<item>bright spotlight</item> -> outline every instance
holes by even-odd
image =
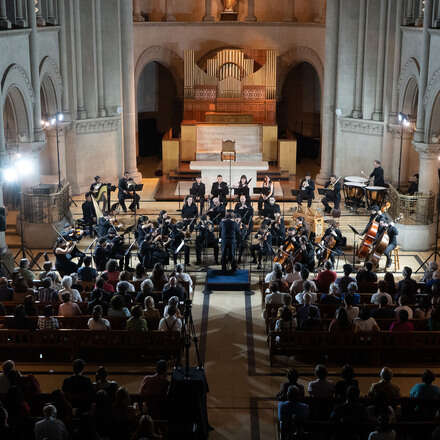
[[[398,119],[400,123],[401,122],[403,118],[402,112],[401,114],[399,111],[398,115]]]
[[[17,180],[17,174],[15,169],[11,167],[4,169],[3,170],[3,177],[4,181],[9,182],[13,182]]]
[[[29,159],[24,158],[19,160],[16,164],[17,171],[23,176],[30,175],[34,173],[34,166],[33,161]]]
[[[57,116],[58,121],[62,121],[64,120],[64,116],[63,113],[58,113]]]
[[[51,118],[50,123],[52,126],[55,125],[56,121],[56,118]]]

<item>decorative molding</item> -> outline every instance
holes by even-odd
[[[39,69],[41,83],[45,74],[49,76],[58,92],[62,93],[63,84],[63,80],[57,63],[54,59],[49,56],[45,56],[41,61]],[[57,98],[58,100],[58,95]]]
[[[384,132],[384,123],[367,120],[362,120],[350,118],[338,118],[342,132],[348,132],[358,134],[374,136],[383,136]]]
[[[424,97],[424,103],[425,107],[427,106],[429,101],[431,97],[434,101],[440,88],[440,69],[437,69],[432,75],[427,85]]]
[[[35,102],[35,94],[30,80],[25,69],[21,66],[17,64],[11,64],[6,70],[3,76],[1,83],[1,89],[3,97],[2,105],[6,96],[7,91],[10,87],[15,86],[23,93],[24,89],[27,91],[27,96],[31,99],[32,103]]]
[[[419,63],[417,59],[411,56],[406,62],[401,70],[397,86],[397,92],[399,96],[399,111],[403,110],[404,101],[408,86],[411,79],[415,80],[418,87],[420,76],[420,67]]]
[[[420,154],[421,158],[429,160],[433,160],[438,161],[438,157],[440,153],[440,144],[429,144],[417,142],[413,142],[413,145],[416,151]]]
[[[121,122],[120,117],[115,117],[113,118],[101,118],[93,119],[79,120],[75,122],[75,128],[76,134],[87,134],[107,132],[116,131],[118,130]]]

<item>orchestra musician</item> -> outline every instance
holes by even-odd
[[[419,185],[419,173],[417,173],[413,175],[413,179],[410,183],[409,187],[408,188],[408,195],[413,195],[419,191],[418,189]]]
[[[55,269],[59,272],[61,276],[68,275],[72,273],[77,272],[78,268],[82,265],[82,260],[77,264],[72,261],[74,257],[72,253],[77,250],[75,242],[70,242],[66,241],[62,238],[60,238],[56,241],[55,246],[53,251],[55,256]]]
[[[273,182],[268,175],[265,175],[262,186],[261,188],[262,192],[260,195],[258,202],[258,215],[261,216],[265,216],[264,212],[265,208],[265,206],[268,202],[269,199],[273,196],[274,192],[274,186]]]
[[[330,179],[325,185],[328,190],[325,196],[321,201],[325,208],[324,213],[331,213],[331,208],[329,202],[333,203],[335,211],[339,210],[341,198],[341,194],[340,193],[341,189],[341,185],[336,176],[331,174]]]
[[[190,190],[190,193],[193,197],[195,202],[200,204],[200,214],[202,214],[204,209],[205,199],[205,194],[206,190],[205,188],[205,184],[201,182],[201,176],[197,176]]]
[[[303,235],[305,235],[308,239],[310,236],[310,228],[304,217],[300,216],[297,216],[295,220],[295,228],[299,237]]]
[[[97,245],[94,250],[93,257],[94,262],[97,270],[100,271],[105,271],[106,265],[110,258],[110,254],[109,250],[106,245],[107,241],[105,237],[102,237],[98,239]]]
[[[149,221],[149,217],[147,216],[140,216],[138,220],[136,232],[135,234],[138,245],[141,245],[144,240],[151,235],[153,228],[153,224]]]
[[[386,270],[390,267],[392,263],[391,254],[392,250],[397,246],[397,241],[398,231],[393,222],[388,220],[386,217],[382,217],[379,222],[379,226],[376,239],[375,244],[380,241],[384,233],[387,233],[389,238],[389,243],[384,252],[385,257],[386,255]]]
[[[277,204],[274,196],[269,197],[269,203],[266,203],[264,209],[263,213],[264,217],[273,220],[275,219],[276,215],[281,213],[280,206]]]
[[[336,222],[332,220],[329,227],[325,230],[320,244],[324,247],[323,251],[320,256],[325,257],[328,252],[329,256],[334,268],[335,264],[335,257],[343,255],[343,248],[345,241],[343,237],[341,232],[337,226]],[[323,265],[325,258],[321,258],[318,264],[319,266]],[[334,240],[330,240],[331,236]],[[329,243],[333,243],[331,247]]]
[[[89,191],[96,197],[98,194],[100,189],[104,183],[103,182],[101,177],[99,176],[95,176],[94,179],[95,182],[91,184]],[[107,193],[102,196],[103,207],[103,211],[107,210],[106,209],[107,199]]]
[[[371,226],[374,221],[379,222],[384,216],[377,205],[373,205],[371,208],[369,221],[368,222],[361,235],[365,235],[367,233]]]
[[[202,250],[208,248],[213,248],[214,252],[215,264],[218,265],[219,263],[218,259],[219,251],[218,241],[214,233],[214,225],[212,221],[208,220],[206,215],[203,215],[198,223],[195,228],[197,232],[196,241],[196,264],[201,266],[201,258]]]
[[[132,203],[129,205],[129,209],[134,213],[139,207],[140,196],[133,191],[130,190],[130,186],[134,185],[133,179],[129,177],[129,173],[125,172],[123,177],[119,180],[118,189],[118,200],[124,212],[128,212],[125,203],[125,199],[132,199]]]
[[[250,193],[249,186],[248,186],[250,181],[248,182],[246,175],[242,175],[240,179],[238,186],[234,186],[235,190],[235,194],[237,195],[237,199],[240,200],[242,195],[244,195],[247,203],[250,203],[251,199],[250,198]]]
[[[373,182],[373,186],[385,187],[384,175],[384,171],[379,160],[375,160],[373,164],[374,164],[374,168],[369,177],[374,179]]]
[[[299,240],[300,245],[298,251],[300,250],[301,256],[295,262],[299,262],[311,272],[314,271],[315,263],[315,251],[314,247],[310,241],[305,236],[301,236]]]
[[[230,265],[233,272],[236,268],[236,264],[235,255],[237,242],[237,238],[239,234],[239,228],[237,223],[233,220],[230,212],[227,213],[225,219],[221,220],[220,227],[221,248],[222,254],[221,261],[222,267],[222,271],[226,273],[226,268],[229,261]]]
[[[184,222],[179,222],[174,225],[171,225],[170,238],[169,248],[172,254],[174,265],[177,265],[177,259],[179,254],[183,249],[184,255],[184,261],[185,265],[190,265],[190,250],[189,246],[185,243],[185,235],[183,231],[185,227]]]
[[[109,228],[108,232],[106,244],[106,248],[110,259],[119,260],[119,268],[121,272],[124,268],[124,263],[126,270],[129,266],[129,261],[130,255],[126,253],[128,246],[124,242],[124,238],[117,234],[116,228]]]
[[[184,204],[182,210],[181,215],[184,222],[185,227],[189,226],[189,229],[191,233],[194,229],[195,220],[198,216],[198,210],[197,206],[193,201],[193,197],[194,196],[191,195],[187,196]]]
[[[225,205],[229,191],[227,183],[223,181],[223,177],[219,174],[217,177],[217,181],[212,184],[211,193],[212,196],[219,199],[220,203]]]
[[[257,257],[258,259],[258,264],[257,268],[261,270],[261,266],[262,256],[273,255],[273,249],[271,245],[272,241],[272,237],[268,223],[264,221],[255,235],[255,239],[259,242],[251,246],[251,255],[253,259],[252,264],[257,263]]]
[[[270,231],[271,229],[272,241],[272,245],[275,246],[280,246],[285,240],[285,236],[286,234],[284,220],[281,215],[281,213],[276,213],[275,215],[275,219],[271,222]]]
[[[150,235],[146,236],[139,249],[139,260],[143,263],[144,268],[149,269],[153,268],[155,263],[160,263],[165,266],[169,264],[169,257],[168,252],[166,249],[169,244],[171,239],[159,233],[159,228],[153,228]]]
[[[214,197],[211,202],[211,204],[210,208],[207,213],[206,213],[211,221],[217,226],[220,222],[225,216],[225,205],[221,203],[218,197]]]
[[[311,173],[307,172],[304,179],[300,183],[298,197],[297,201],[299,206],[302,206],[302,201],[307,199],[307,205],[309,209],[312,204],[314,198],[315,184],[311,177]]]
[[[248,244],[248,238],[250,234],[251,228],[246,225],[239,216],[236,216],[235,219],[236,223],[238,224],[239,232],[237,239],[237,243],[238,255],[237,263],[240,264],[241,262],[242,255]]]
[[[171,218],[166,210],[161,210],[157,219],[157,222],[159,226],[160,234],[163,236],[169,236],[170,234],[172,224],[171,219]]]
[[[243,193],[240,197],[240,202],[235,205],[234,210],[234,214],[241,219],[241,221],[246,225],[249,230],[253,230],[253,209],[251,205],[247,200],[245,195]]]
[[[95,225],[97,221],[97,216],[96,214],[94,205],[91,198],[92,196],[90,192],[85,193],[85,202],[83,202],[82,207],[83,219],[84,223],[88,226],[90,236],[91,234],[92,236],[93,226],[94,225]]]

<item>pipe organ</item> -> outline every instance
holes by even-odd
[[[220,49],[201,63],[196,63],[194,50],[186,50],[184,60],[184,119],[188,121],[207,122],[207,114],[229,113],[247,115],[254,123],[275,123],[277,58],[277,51],[270,50]]]

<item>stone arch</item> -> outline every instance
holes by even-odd
[[[303,62],[307,62],[313,66],[317,73],[320,81],[321,93],[324,91],[324,66],[319,56],[316,51],[308,47],[302,46],[295,46],[278,57],[278,69],[277,88],[278,92],[281,90],[284,83],[290,70],[297,65]]]
[[[61,99],[63,84],[62,78],[56,61],[49,56],[45,56],[41,61],[39,69],[41,88],[41,94],[46,106],[46,110],[50,116],[61,110]]]
[[[403,112],[409,114],[411,113],[410,109],[412,109],[412,104],[418,94],[418,87],[420,76],[420,67],[418,62],[416,58],[410,57],[407,61],[401,71],[398,83],[399,103],[399,109]]]
[[[6,70],[2,78],[0,86],[1,94],[0,104],[4,109],[7,98],[9,101],[9,105],[13,108],[14,116],[17,126],[17,131],[20,136],[28,139],[22,139],[29,141],[32,139],[33,127],[33,104],[35,100],[35,94],[28,76],[24,68],[17,64],[11,64]]]
[[[426,111],[425,128],[425,132],[428,137],[428,142],[433,142],[432,138],[434,135],[439,143],[440,143],[440,120],[439,122],[440,114],[440,68],[432,74],[427,86],[424,98],[424,103]]]
[[[136,62],[135,73],[135,80],[136,90],[137,90],[139,79],[144,68],[148,64],[155,61],[168,68],[174,78],[177,89],[178,96],[183,98],[184,70],[184,63],[182,58],[178,56],[175,52],[167,48],[159,46],[151,46],[143,51]]]

